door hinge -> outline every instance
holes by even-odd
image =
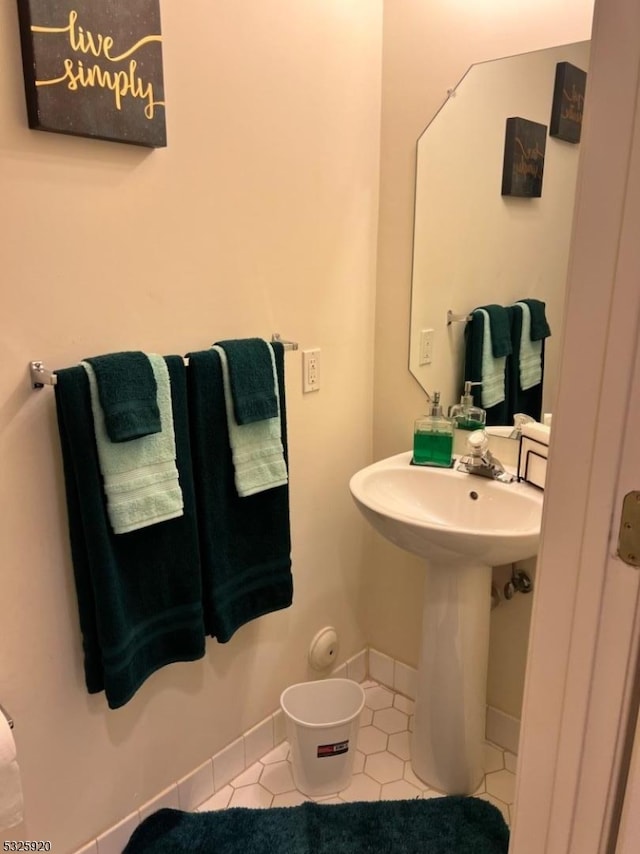
[[[624,562],[635,567],[640,567],[640,491],[632,491],[626,495],[623,502],[619,532],[617,553]]]

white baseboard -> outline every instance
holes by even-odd
[[[415,700],[417,684],[417,670],[393,659],[380,651],[369,648],[369,677]],[[513,717],[491,706],[487,706],[485,736],[491,742],[517,755],[518,749],[520,723],[519,719]]]
[[[520,720],[500,710],[487,705],[486,726],[485,733],[488,740],[505,749],[517,755],[518,750],[520,727]]]

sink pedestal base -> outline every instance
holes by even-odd
[[[485,738],[486,690],[491,602],[491,567],[476,563],[447,564],[429,561],[426,565],[422,635],[414,725],[411,747],[411,762],[414,773],[430,786],[448,794],[471,794],[478,788],[483,776],[483,746]]]

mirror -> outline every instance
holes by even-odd
[[[556,389],[566,278],[580,145],[547,135],[541,198],[527,198],[501,195],[506,118],[518,116],[549,126],[557,62],[565,61],[587,71],[590,42],[581,42],[473,65],[418,140],[417,153],[409,369],[425,391],[439,390],[445,408],[459,401],[464,377],[464,322],[447,323],[447,312],[464,317],[476,307],[493,302],[505,306],[525,297],[543,300],[552,334],[545,342],[545,368],[543,386],[543,412],[552,412]]]

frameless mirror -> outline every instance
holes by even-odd
[[[557,63],[565,61],[587,71],[590,42],[581,42],[473,65],[418,140],[417,155],[409,369],[426,391],[440,390],[445,407],[458,401],[463,381],[464,349],[464,321],[447,323],[447,312],[464,317],[476,307],[488,303],[508,305],[522,298],[543,299],[552,335],[546,342],[543,411],[551,411],[556,388],[567,269],[580,145],[547,135],[541,198],[501,196],[506,118],[517,116],[549,126]]]

